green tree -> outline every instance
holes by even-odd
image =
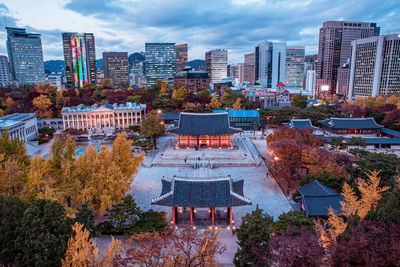
[[[94,211],[89,208],[89,202],[85,201],[77,211],[75,215],[75,222],[82,224],[85,229],[90,233],[90,237],[92,238],[96,236],[96,227],[94,221],[94,216],[93,212]]]
[[[358,148],[361,147],[365,147],[366,145],[366,140],[360,137],[351,137],[349,142],[348,145],[351,146],[349,145],[353,146],[357,146]]]
[[[135,224],[133,228],[129,230],[129,233],[133,233],[154,232],[160,232],[164,231],[167,225],[167,223],[165,217],[165,212],[161,212],[153,211],[151,208],[150,210],[143,212],[142,211],[139,215],[139,219]]]
[[[346,145],[345,141],[343,137],[332,137],[330,142],[329,143],[333,149],[342,149],[346,148],[347,144]]]
[[[16,255],[20,252],[20,247],[16,246],[15,241],[19,233],[17,229],[20,227],[23,215],[28,206],[26,203],[22,202],[19,198],[0,195],[0,236],[1,240],[0,245],[0,266],[11,266],[15,263],[15,259]]]
[[[20,227],[17,228],[18,236],[15,241],[16,245],[21,251],[16,256],[16,261],[19,266],[61,266],[61,260],[64,256],[67,248],[67,242],[72,233],[72,228],[73,220],[66,216],[64,208],[57,202],[41,199],[35,201],[26,209],[22,218]]]
[[[295,107],[301,108],[303,109],[307,107],[307,97],[303,95],[299,94],[298,94],[294,96],[291,102],[292,106]]]
[[[131,229],[139,219],[140,211],[131,195],[126,195],[120,203],[112,205],[108,219],[112,224],[114,228],[117,233],[125,233]]]
[[[247,214],[242,217],[242,222],[240,226],[237,231],[237,233],[239,248],[235,254],[234,261],[235,266],[254,266],[258,264],[257,256],[254,252],[254,248],[265,250],[267,250],[269,246],[269,241],[271,234],[272,230],[273,218],[267,214],[263,213],[263,210],[258,208],[258,205],[255,210],[251,214]]]
[[[288,227],[292,226],[298,228],[296,229],[301,230],[301,228],[310,228],[314,225],[313,220],[307,217],[303,212],[297,211],[291,211],[282,214],[278,217],[278,221],[274,222],[273,225],[273,229],[282,232],[282,233],[286,231]]]
[[[165,132],[165,127],[164,123],[161,122],[161,119],[159,115],[156,111],[153,111],[148,114],[147,115],[144,120],[142,120],[140,127],[140,132],[145,136],[151,138],[153,142],[154,148],[156,148],[157,138]]]
[[[392,221],[394,223],[400,223],[400,188],[396,188],[391,191],[388,191],[383,194],[383,196],[379,202],[377,207],[375,210],[371,210],[366,217],[367,220],[372,220],[384,222]]]

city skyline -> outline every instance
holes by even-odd
[[[144,51],[145,42],[172,42],[189,44],[188,60],[203,59],[206,51],[219,48],[228,50],[230,63],[243,63],[243,55],[252,52],[255,46],[262,41],[286,42],[288,46],[305,46],[306,55],[316,54],[318,49],[318,31],[324,21],[337,20],[362,21],[375,21],[381,28],[381,34],[400,32],[399,14],[400,6],[394,1],[359,1],[360,5],[338,1],[331,3],[327,1],[283,1],[275,2],[255,0],[239,1],[235,0],[204,3],[189,1],[185,2],[169,1],[157,2],[147,1],[133,2],[89,1],[82,2],[74,1],[53,1],[43,0],[41,6],[27,0],[0,2],[0,10],[7,22],[7,26],[27,28],[29,32],[42,34],[44,60],[63,59],[63,54],[61,32],[87,32],[94,33],[96,40],[96,58],[101,58],[102,52],[111,51],[122,51],[127,52]],[[1,24],[3,29],[0,33],[0,54],[6,54],[4,20]],[[296,11],[296,16],[286,16]]]

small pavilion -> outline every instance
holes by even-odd
[[[233,181],[230,176],[215,178],[198,178],[176,177],[174,176],[171,180],[163,178],[162,180],[162,190],[161,195],[157,198],[152,200],[152,205],[159,205],[172,207],[172,223],[176,224],[178,217],[178,208],[190,208],[190,224],[194,224],[195,214],[195,208],[209,208],[211,219],[211,224],[215,226],[215,208],[227,208],[227,219],[230,226],[232,223],[232,207],[236,206],[251,205],[251,201],[243,195],[244,179]]]
[[[227,112],[221,113],[191,113],[181,112],[179,116],[178,126],[168,131],[178,137],[178,147],[203,147],[201,146],[210,147],[231,147],[230,139],[233,134],[240,132],[240,130],[230,126],[229,117]]]

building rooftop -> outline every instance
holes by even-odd
[[[14,113],[1,117],[0,118],[0,127],[1,129],[5,128],[9,128],[16,127],[21,125],[25,125],[23,121],[36,117],[36,114],[34,113]]]
[[[322,196],[301,196],[302,202],[303,203],[305,212],[307,216],[328,216],[329,214],[329,208],[332,208],[335,214],[340,214],[344,211],[342,211],[341,201],[345,201],[342,195],[340,194],[334,194],[336,195]]]
[[[232,181],[231,177],[210,178],[192,178],[174,177],[172,180],[162,179],[162,190],[161,195],[157,198],[152,200],[153,205],[171,206],[180,207],[227,207],[247,205],[251,205],[251,201],[243,196],[243,180]]]
[[[318,128],[313,126],[310,120],[311,119],[291,119],[289,124],[288,124],[290,128],[304,129],[317,130]]]
[[[186,135],[223,135],[232,134],[240,132],[240,130],[230,127],[229,118],[227,112],[223,113],[191,113],[181,112],[179,118],[178,126],[168,131],[175,134]]]
[[[213,110],[213,113],[223,113],[228,112],[229,116],[229,117],[234,118],[251,118],[260,117],[259,111],[257,110]]]
[[[0,129],[9,128],[17,127],[18,126],[24,125],[25,124],[21,121],[7,120],[0,119]]]
[[[381,128],[381,132],[382,132],[389,135],[396,137],[399,137],[400,139],[400,132],[386,128]]]
[[[314,180],[314,181],[304,186],[299,188],[298,191],[301,195],[316,196],[321,196],[334,195],[336,194],[332,189],[328,187],[316,180]]]
[[[102,105],[95,104],[91,106],[86,106],[82,104],[81,104],[77,106],[70,107],[66,107],[62,108],[62,113],[86,112],[89,112],[101,107],[116,111],[119,110],[135,110],[144,109],[146,108],[146,104],[138,104],[130,102],[125,103],[127,104],[119,104],[115,103],[111,105],[111,104],[107,103]]]
[[[368,118],[331,118],[333,117],[318,121],[318,123],[327,127],[337,129],[380,129],[383,127],[379,125],[378,125],[372,117]]]

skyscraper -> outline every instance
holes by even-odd
[[[188,45],[186,44],[182,44],[180,45],[176,45],[176,72],[180,72],[181,71],[187,66],[188,62]]]
[[[228,65],[229,71],[229,77],[232,78],[237,79],[239,83],[242,83],[243,81],[244,70],[243,63],[239,63],[235,64],[232,64]]]
[[[305,87],[305,91],[310,92],[314,97],[315,93],[315,87],[316,83],[315,74],[315,70],[307,70],[306,75]]]
[[[67,88],[81,88],[85,84],[89,83],[96,84],[96,61],[95,44],[94,35],[91,33],[63,33],[62,36],[63,40],[63,44],[65,64],[65,68],[67,83]]]
[[[175,43],[145,43],[145,56],[146,60],[145,68],[147,85],[154,85],[157,80],[164,80],[171,83],[173,79],[176,72],[176,48]]]
[[[255,49],[255,81],[261,85],[270,88],[276,88],[276,85],[281,82],[285,83],[286,57],[286,43],[276,43],[268,42],[264,41],[258,45]]]
[[[319,32],[319,37],[318,60],[316,68],[316,77],[317,81],[316,90],[317,95],[321,93],[321,87],[326,88],[328,94],[332,94],[345,95],[347,91],[349,68],[346,66],[350,58],[351,52],[351,41],[358,39],[371,37],[379,35],[380,28],[376,26],[376,23],[363,22],[333,21],[323,22],[323,26]]]
[[[298,46],[294,47],[287,47],[286,52],[286,68],[285,73],[286,77],[285,79],[285,83],[287,87],[292,87],[298,89],[302,89],[303,87],[304,70],[305,48],[302,46]]]
[[[370,96],[375,97],[379,95],[387,96],[393,94],[400,95],[400,34],[390,34],[351,41],[352,49],[349,86],[348,99],[358,96]]]
[[[3,55],[0,55],[0,85],[3,87],[5,87],[11,84],[12,79],[11,78],[11,74],[7,56]]]
[[[42,46],[40,34],[27,33],[26,29],[6,27],[7,33],[7,47],[10,64],[11,76],[13,80],[17,80],[21,84],[35,84],[40,82],[44,83],[45,79],[43,56]]]
[[[227,77],[227,68],[228,54],[227,50],[224,50],[218,49],[216,50],[212,50],[205,53],[205,68],[208,73],[209,73],[210,81],[212,83],[220,83],[222,79]]]
[[[255,53],[253,52],[254,53],[245,54],[244,59],[244,75],[243,80],[249,82],[250,84],[254,84],[255,82]]]
[[[103,62],[104,74],[104,78],[111,79],[112,83],[116,86],[123,84],[127,86],[129,85],[129,73],[128,52],[103,52]]]

